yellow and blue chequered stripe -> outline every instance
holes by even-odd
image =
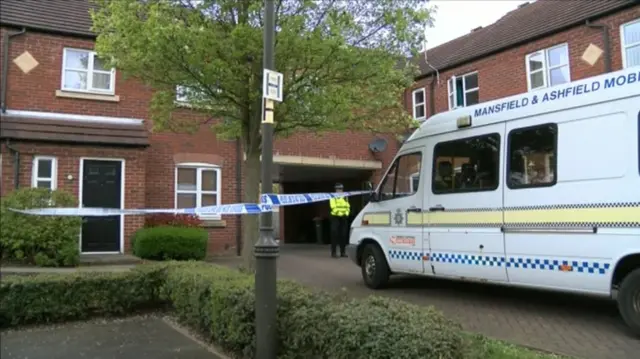
[[[394,260],[413,261],[430,261],[444,263],[479,266],[502,267],[522,269],[574,272],[589,274],[594,274],[605,275],[611,268],[611,263],[600,261],[569,260],[534,257],[530,257],[514,256],[510,257],[491,255],[474,255],[455,253],[435,252],[431,254],[413,250],[400,250],[392,249],[387,251],[390,258]]]
[[[562,228],[592,227],[609,228],[640,228],[640,202],[616,202],[614,203],[577,204],[534,206],[506,207],[502,208],[468,208],[448,209],[444,211],[420,213],[409,212],[404,214],[404,221],[402,225],[411,226],[445,227],[512,228],[530,227],[539,228],[547,227]],[[362,226],[392,226],[392,212],[387,212],[364,213]]]

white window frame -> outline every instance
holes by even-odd
[[[94,58],[98,55],[95,51],[84,49],[65,47],[63,50],[63,59],[61,77],[61,90],[70,92],[93,93],[97,94],[114,95],[115,93],[115,85],[116,71],[114,67],[109,71],[95,70],[93,69],[94,63]],[[87,89],[65,88],[65,72],[68,70],[83,72],[87,72]],[[67,52],[69,51],[84,52],[89,54],[89,61],[86,69],[67,68]],[[110,74],[110,89],[106,90],[105,89],[93,88],[93,73]]]
[[[38,181],[49,181],[51,184],[49,188],[51,190],[57,190],[57,158],[52,156],[36,156],[33,158],[32,169],[32,175],[31,186],[36,189]],[[51,161],[51,178],[43,177],[38,177],[39,162],[44,160],[45,161]]]
[[[202,194],[216,194],[216,205],[221,205],[221,197],[220,193],[221,181],[221,168],[215,165],[204,163],[190,162],[188,163],[179,163],[175,165],[174,176],[174,208],[177,208],[177,199],[179,193],[186,194],[196,194],[196,207],[201,207],[202,205],[201,200]],[[178,169],[183,168],[196,169],[196,190],[178,190]],[[216,171],[216,191],[201,191],[202,171]],[[211,219],[216,220],[222,217],[219,215],[201,215],[200,219]]]
[[[427,110],[426,105],[426,92],[424,88],[419,88],[412,91],[412,100],[413,117],[415,120],[422,121],[426,119]],[[423,97],[423,102],[421,103],[416,103],[415,100],[415,95],[419,93],[422,93]],[[416,108],[419,107],[423,107],[424,111],[423,109],[424,116],[420,117],[417,117],[417,113]]]
[[[525,56],[525,67],[527,78],[527,87],[529,91],[546,88],[550,86],[550,74],[551,70],[557,69],[565,66],[569,68],[568,75],[568,79],[567,83],[571,83],[571,60],[569,54],[569,47],[567,42],[536,51]],[[549,53],[550,51],[564,46],[567,58],[567,63],[558,65],[551,67],[549,65]],[[542,54],[543,60],[543,65],[541,69],[532,72],[529,65],[529,59],[539,54]],[[543,72],[543,86],[535,88],[532,88],[531,75],[539,72]]]
[[[459,77],[462,78],[463,90],[463,107],[468,106],[466,102],[466,94],[473,92],[479,92],[479,71],[473,71],[460,76]],[[458,108],[457,101],[457,91],[456,80],[459,78],[454,75],[447,81],[448,93],[448,101],[449,109],[452,110]],[[476,75],[478,82],[477,87],[469,89],[466,88],[466,83],[465,78],[472,75]]]
[[[626,51],[628,48],[635,47],[640,47],[640,41],[635,43],[630,44],[626,44],[625,42],[624,35],[624,28],[627,26],[633,25],[640,22],[640,18],[634,20],[621,25],[620,28],[621,45],[622,57],[622,67],[624,68],[628,68],[627,64]]]

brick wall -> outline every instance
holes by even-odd
[[[19,142],[13,142],[11,146],[20,153],[19,186],[22,188],[31,186],[33,160],[35,156],[55,156],[57,160],[57,189],[71,193],[79,199],[79,182],[82,178],[80,174],[80,162],[82,157],[105,158],[117,158],[125,160],[125,184],[126,188],[125,203],[125,208],[142,208],[145,204],[145,194],[146,156],[143,148],[131,149],[112,147],[105,147],[78,145],[65,145]],[[5,195],[15,188],[13,156],[9,155],[8,149],[3,143],[1,147],[2,157],[2,179],[1,194]],[[143,218],[139,216],[125,216],[125,248],[129,248],[130,237],[143,223]]]
[[[116,71],[115,94],[120,97],[118,102],[56,97],[56,91],[60,90],[64,47],[93,49],[94,41],[30,31],[11,39],[9,55],[9,67],[7,99],[8,109],[136,118],[145,120],[150,131],[149,110],[152,90],[139,81],[130,78],[125,81],[121,73]],[[134,190],[140,198],[126,200],[127,206],[146,207],[173,207],[175,188],[174,178],[175,164],[189,158],[189,162],[204,162],[192,160],[216,158],[213,162],[222,168],[220,193],[222,203],[235,203],[237,187],[236,180],[237,170],[235,141],[219,140],[206,124],[196,134],[150,133],[151,146],[137,155],[136,162],[143,171],[142,175],[129,171],[138,171],[137,166],[126,165],[127,179],[125,183],[128,197]],[[373,134],[348,132],[322,134],[300,133],[285,139],[277,139],[275,143],[276,154],[318,157],[333,157],[342,159],[381,160],[385,169],[399,147],[394,136],[386,136],[390,145],[384,153],[374,154],[368,150],[368,144],[377,136]],[[80,146],[31,145],[24,143],[15,147],[48,155],[65,154],[65,160],[60,160],[59,166],[73,163],[78,166],[80,156],[86,156],[97,151],[104,157],[122,157],[122,149],[110,148],[93,149]],[[237,217],[226,216],[226,226],[209,228],[210,242],[210,252],[231,251],[235,245]],[[24,52],[28,51],[40,64],[30,72],[25,75],[12,60]],[[3,194],[12,187],[7,185],[13,181],[12,158],[3,148]],[[21,169],[21,185],[30,184],[31,168],[31,159],[23,155]],[[205,117],[186,109],[175,111],[175,117],[204,122]],[[127,239],[142,223],[142,218],[127,219]],[[373,180],[378,181],[382,171],[377,171]],[[14,31],[2,27],[1,32]],[[59,173],[68,172],[61,167]]]
[[[475,71],[479,72],[479,95],[480,103],[527,92],[527,81],[525,63],[525,56],[536,51],[564,43],[568,43],[571,81],[575,81],[604,73],[604,53],[593,66],[582,60],[582,56],[587,47],[592,43],[604,50],[602,34],[601,30],[583,25],[503,52],[487,58],[482,59],[451,69],[440,72],[440,83],[435,86],[435,101],[436,113],[444,112],[448,110],[447,80],[453,75],[458,76]],[[635,7],[595,21],[591,23],[607,25],[609,29],[612,71],[622,69],[620,26],[640,17],[640,7]],[[434,80],[430,77],[418,81],[413,88],[407,90],[405,94],[408,101],[407,110],[411,111],[411,90],[422,87],[426,88],[427,102],[430,98],[430,82]],[[428,116],[434,115],[428,105]]]

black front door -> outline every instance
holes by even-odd
[[[82,180],[82,207],[121,208],[122,182],[121,183],[122,162],[118,161],[96,160],[83,160]],[[120,230],[121,216],[109,216],[107,217],[87,217],[83,218],[81,245],[82,252],[120,252]]]

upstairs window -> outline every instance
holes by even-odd
[[[526,68],[528,89],[531,90],[553,86],[570,82],[570,72],[568,44],[566,43],[549,48],[537,51],[526,56]]]
[[[55,157],[36,156],[33,161],[32,172],[32,187],[37,188],[46,188],[54,191],[57,187],[57,162]]]
[[[621,44],[623,68],[627,68],[636,66],[640,66],[640,18],[633,21],[622,25],[620,30],[621,34]]]
[[[412,93],[413,113],[413,118],[416,120],[421,121],[426,119],[426,101],[425,90],[422,88],[414,90]]]
[[[479,91],[478,72],[461,75],[460,77],[452,76],[448,81],[448,99],[449,109],[454,109],[460,107],[464,107],[474,105],[479,103]]]
[[[105,94],[115,94],[115,69],[110,69],[105,66],[104,61],[99,58],[94,51],[65,48],[63,53],[62,90],[81,92],[87,92]]]

